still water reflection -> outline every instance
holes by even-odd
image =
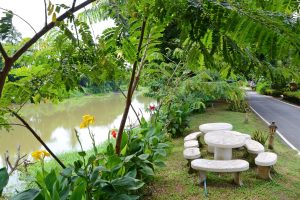
[[[29,123],[40,135],[40,136],[55,153],[67,152],[73,150],[77,150],[80,148],[74,133],[74,127],[79,131],[80,138],[84,149],[89,149],[91,146],[91,141],[88,134],[87,129],[79,129],[79,125],[84,114],[90,114],[95,116],[95,125],[91,126],[94,133],[97,144],[99,144],[106,140],[108,135],[108,131],[113,128],[118,128],[122,115],[125,103],[124,97],[120,94],[111,94],[103,97],[95,96],[90,96],[77,99],[71,99],[57,105],[52,104],[26,105],[22,110],[23,116],[27,119]],[[0,132],[0,167],[4,165],[3,160],[3,154],[7,149],[12,158],[14,157],[18,145],[21,144],[21,152],[29,155],[32,151],[43,148],[35,139],[28,130],[22,127],[15,126],[13,130],[9,132],[2,130]],[[150,115],[144,110],[150,103],[154,103],[152,99],[146,98],[142,96],[136,96],[133,100],[133,105],[136,111],[141,110],[146,119]],[[134,123],[136,122],[136,118],[132,110],[130,110],[128,121]]]

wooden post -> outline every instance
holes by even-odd
[[[274,137],[277,127],[275,123],[276,122],[272,122],[269,126],[269,133],[270,131],[269,140],[268,148],[270,149],[274,149]]]

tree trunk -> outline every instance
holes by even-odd
[[[146,23],[146,19],[144,19],[142,25],[141,30],[141,34],[138,47],[137,53],[137,57],[135,63],[134,61],[129,87],[127,92],[127,96],[126,103],[124,111],[121,122],[119,127],[118,134],[117,136],[115,149],[117,154],[119,155],[121,151],[120,147],[121,149],[122,136],[125,126],[129,111],[132,99],[132,97],[134,90],[134,84],[136,81],[136,71],[140,53],[143,41],[145,31]]]
[[[2,96],[2,94],[5,83],[6,77],[7,77],[9,72],[11,69],[13,63],[11,59],[6,59],[5,61],[5,65],[3,69],[4,70],[0,72],[0,99]]]

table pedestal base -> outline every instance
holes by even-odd
[[[210,153],[214,153],[214,151],[215,147],[210,145],[208,145],[208,152]]]
[[[232,158],[232,149],[230,148],[223,148],[215,147],[214,154],[214,159],[217,160],[231,160]]]

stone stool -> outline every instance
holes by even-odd
[[[184,149],[191,148],[198,148],[199,146],[199,144],[197,140],[191,140],[184,142]]]
[[[193,171],[193,169],[191,167],[191,162],[192,160],[200,158],[201,155],[200,150],[199,148],[188,148],[184,150],[183,153],[185,160],[186,158],[188,162],[187,165],[189,167],[189,171],[187,172],[192,173]]]
[[[257,166],[257,172],[259,177],[266,180],[271,180],[272,178],[270,172],[271,168],[275,163],[276,165],[277,159],[277,154],[270,152],[261,152],[263,153],[259,153],[257,157],[255,159],[255,163]]]
[[[195,133],[191,133],[184,138],[184,140],[185,142],[191,140],[198,140],[198,138],[204,133],[200,132],[193,132]]]

